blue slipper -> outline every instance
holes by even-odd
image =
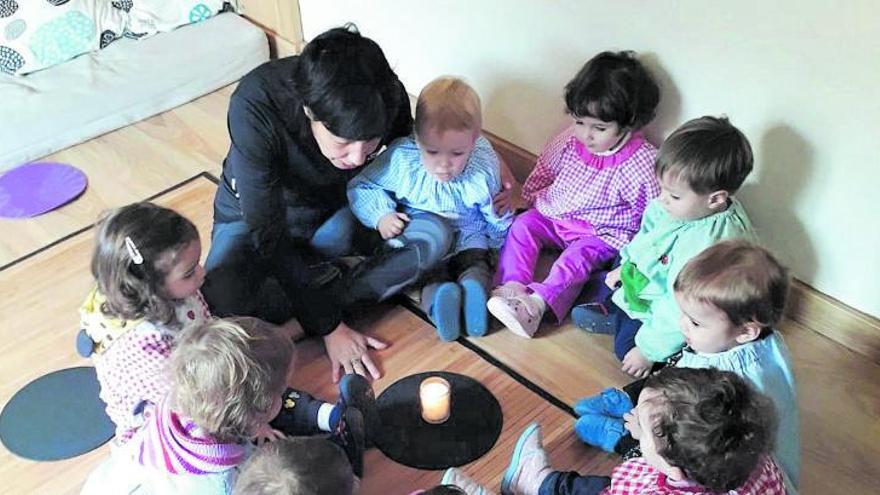
[[[430,317],[435,325],[438,335],[441,340],[448,342],[456,340],[460,336],[461,330],[461,302],[462,298],[461,289],[455,282],[447,282],[439,286],[434,294]]]
[[[571,313],[572,321],[580,328],[590,333],[616,335],[618,325],[616,315],[609,313],[603,304],[595,303],[589,303],[573,307]]]
[[[485,289],[477,280],[471,279],[465,279],[460,283],[463,293],[463,309],[466,333],[470,336],[480,337],[485,335],[488,328],[487,295]]]
[[[606,452],[613,453],[615,446],[625,434],[626,430],[622,419],[594,414],[587,414],[578,419],[575,424],[575,432],[579,439],[585,443],[600,448]]]
[[[633,405],[628,394],[621,390],[614,388],[607,388],[599,394],[584,398],[575,403],[574,410],[578,417],[590,414],[596,414],[605,415],[617,418],[621,418],[628,412],[633,409]]]

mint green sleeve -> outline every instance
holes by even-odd
[[[650,318],[646,320],[636,336],[635,342],[645,356],[655,362],[661,361],[678,351],[685,343],[678,323],[680,312],[674,296],[674,283],[679,273],[690,260],[707,248],[719,241],[736,238],[756,239],[751,223],[745,215],[734,214],[722,221],[712,222],[703,222],[688,229],[679,236],[668,256],[670,265],[667,282],[666,293],[663,297],[652,302]]]

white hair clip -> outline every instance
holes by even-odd
[[[125,245],[129,255],[132,261],[135,265],[141,265],[144,261],[143,257],[133,241],[129,236],[125,236]]]

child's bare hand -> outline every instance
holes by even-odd
[[[285,438],[286,435],[282,432],[273,428],[267,423],[259,427],[254,434],[254,440],[258,445],[261,444],[266,443]]]
[[[638,419],[636,410],[634,407],[632,410],[624,414],[624,422],[625,428],[629,431],[631,435],[634,439],[639,440],[641,435],[641,430]]]
[[[521,186],[514,181],[510,182],[503,182],[502,188],[493,198],[493,206],[495,211],[498,216],[502,216],[508,213],[514,213],[519,208],[524,207],[521,191]]]
[[[621,282],[621,267],[619,266],[611,271],[606,275],[605,282],[607,286],[611,289],[616,289],[620,286]]]
[[[638,347],[633,347],[625,356],[623,360],[621,370],[637,378],[643,378],[647,376],[653,366],[653,362],[645,357],[639,349]]]
[[[410,218],[406,214],[399,212],[392,212],[381,217],[377,225],[377,229],[384,240],[386,240],[397,236],[401,234]]]

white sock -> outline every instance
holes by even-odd
[[[323,403],[320,407],[318,412],[317,423],[319,429],[328,432],[332,430],[329,423],[330,421],[331,414],[335,406],[334,404],[327,403]]]

